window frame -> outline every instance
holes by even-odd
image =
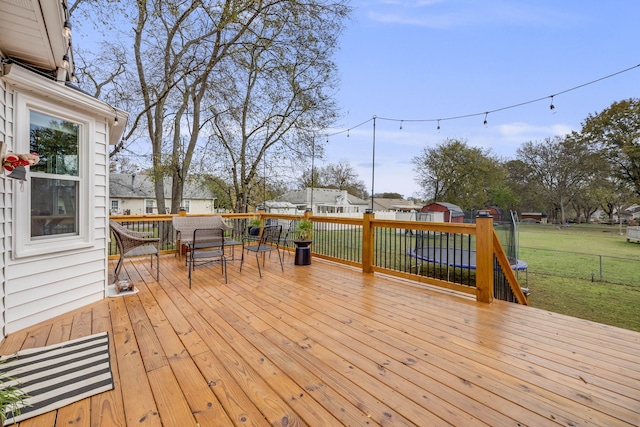
[[[143,212],[143,214],[153,214],[155,209],[157,212],[156,200],[154,199],[144,199]]]
[[[78,177],[40,172],[27,171],[27,181],[22,184],[15,182],[13,188],[14,205],[13,216],[15,227],[13,258],[19,258],[49,254],[72,250],[89,248],[95,246],[91,204],[93,199],[93,176],[90,172],[90,158],[92,143],[91,136],[94,135],[95,127],[94,119],[88,115],[55,103],[23,93],[15,93],[15,134],[13,151],[20,153],[30,153],[30,111],[35,111],[63,120],[79,124],[78,141]],[[60,179],[78,182],[77,219],[77,233],[31,237],[31,177],[50,179]]]

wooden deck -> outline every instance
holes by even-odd
[[[229,283],[224,285],[219,266],[198,268],[190,290],[185,266],[171,255],[161,257],[161,279],[157,283],[147,261],[127,261],[124,268],[139,290],[139,294],[108,299],[7,337],[0,347],[0,354],[53,343],[107,330],[112,336],[112,366],[116,389],[23,422],[21,426],[115,426],[122,425],[207,426],[333,426],[478,425],[501,426],[636,426],[640,425],[640,334],[510,303],[483,304],[456,294],[415,286],[410,283],[314,259],[312,266],[293,266],[293,257],[287,257],[283,274],[274,258],[268,261],[260,280],[252,256],[239,273],[239,261],[229,262]]]

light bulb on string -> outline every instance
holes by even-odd
[[[549,107],[553,114],[555,114],[556,113],[555,108],[555,104],[554,106],[553,100],[554,96],[553,95],[549,98],[551,98],[550,106]]]
[[[403,128],[402,123],[403,125],[403,120],[401,120],[399,129],[402,130]]]
[[[437,130],[440,131],[440,119],[438,119],[437,124]]]
[[[65,20],[63,25],[63,29],[64,35],[66,38],[70,38],[72,34],[72,25],[69,20]]]
[[[349,135],[350,129],[348,129],[347,132],[347,137],[351,136]]]
[[[489,113],[487,112],[486,111],[484,121],[483,123],[485,127],[489,124],[488,123],[487,118]]]

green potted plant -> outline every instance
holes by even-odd
[[[304,219],[299,221],[296,227],[297,241],[311,241],[312,237],[313,229],[313,224],[309,219]]]
[[[302,219],[297,223],[296,230],[297,235],[294,244],[296,245],[295,254],[295,265],[311,265],[311,250],[310,246],[312,242],[313,222],[307,219]]]
[[[262,226],[262,223],[260,217],[253,217],[249,219],[248,224],[248,232],[250,236],[256,236],[260,235],[260,230]]]
[[[16,416],[21,414],[20,408],[24,406],[30,406],[25,401],[29,396],[22,391],[19,387],[19,384],[15,386],[9,386],[3,387],[3,383],[12,381],[14,379],[1,374],[0,375],[0,418],[3,424],[7,419],[7,414],[12,414]]]

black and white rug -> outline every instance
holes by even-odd
[[[23,350],[11,355],[0,357],[0,375],[2,379],[1,389],[10,386],[17,386],[29,397],[25,400],[26,406],[22,407],[19,416],[8,411],[4,425],[9,425],[59,408],[85,398],[114,388],[110,363],[109,344],[109,335],[105,332],[49,346]]]

